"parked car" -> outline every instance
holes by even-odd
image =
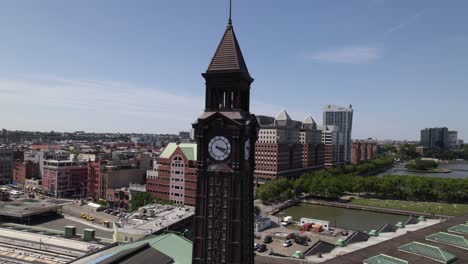
[[[290,240],[285,240],[282,245],[284,246],[282,247],[288,247],[292,245],[292,241]]]
[[[260,246],[260,244],[256,243],[254,243],[254,251],[256,251]]]
[[[258,252],[263,252],[267,250],[267,246],[265,244],[261,244],[257,249]]]
[[[309,237],[297,234],[298,233],[294,233],[289,236],[289,239],[294,241],[296,243],[305,246],[309,245],[306,243],[311,241]]]
[[[273,242],[273,240],[271,236],[265,236],[264,240],[263,241],[263,242],[268,244],[269,243]]]
[[[297,238],[293,240],[295,241],[294,242],[297,244],[304,246],[308,246],[308,244],[307,240],[306,240],[302,238]]]

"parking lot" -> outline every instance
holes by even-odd
[[[3,191],[5,191],[9,193],[9,199],[12,200],[23,199],[27,198],[36,199],[42,199],[55,198],[55,197],[52,193],[43,191],[42,190],[32,191],[23,190],[18,188],[13,187],[9,185],[2,185],[0,188]]]
[[[105,213],[101,211],[96,211],[91,207],[87,205],[80,205],[79,203],[75,203],[73,204],[67,205],[63,207],[62,212],[64,214],[79,218],[82,218],[82,214],[93,217],[95,219],[90,223],[98,223],[102,221],[107,221],[111,223],[114,221],[120,219],[117,216]]]
[[[266,251],[262,252],[256,252],[256,254],[261,255],[269,255],[272,250],[274,254],[279,254],[285,256],[292,256],[296,251],[300,251],[304,253],[316,243],[320,240],[335,244],[338,239],[343,238],[347,238],[340,235],[335,237],[333,236],[329,236],[318,233],[307,232],[303,232],[296,230],[291,229],[274,223],[272,227],[257,233],[256,234],[255,243],[260,244],[266,244]],[[295,243],[292,239],[292,245],[287,247],[283,246],[284,241],[286,240],[288,235],[294,233],[306,237],[311,240],[307,242],[307,245],[302,245]],[[267,236],[271,236],[273,241],[270,243],[265,243],[263,239]]]

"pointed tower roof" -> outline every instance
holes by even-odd
[[[311,115],[310,115],[306,116],[306,117],[303,122],[303,124],[309,125],[312,124],[316,124],[315,120],[313,119]]]
[[[243,72],[250,76],[238,42],[234,32],[234,30],[232,25],[230,21],[218,47],[206,72],[220,72],[218,71],[226,72],[224,71],[233,72]]]
[[[282,109],[281,112],[278,113],[275,119],[276,120],[291,120],[290,116],[289,115],[285,109]]]

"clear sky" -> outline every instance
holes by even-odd
[[[294,119],[301,120],[309,113],[320,123],[324,104],[352,105],[355,110],[353,138],[419,139],[420,128],[442,126],[458,130],[461,138],[468,139],[468,0],[352,0],[297,0],[291,1],[233,0],[233,19],[235,30],[251,74],[255,79],[252,88],[252,110],[257,114],[274,115],[284,107]],[[52,0],[16,0],[0,2],[0,128],[48,131],[72,131],[173,133],[188,129],[203,109],[204,81],[200,73],[206,70],[227,24],[228,0],[146,0],[86,0],[74,1]]]

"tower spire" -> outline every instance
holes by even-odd
[[[232,26],[232,0],[229,0],[229,15],[228,26]]]

